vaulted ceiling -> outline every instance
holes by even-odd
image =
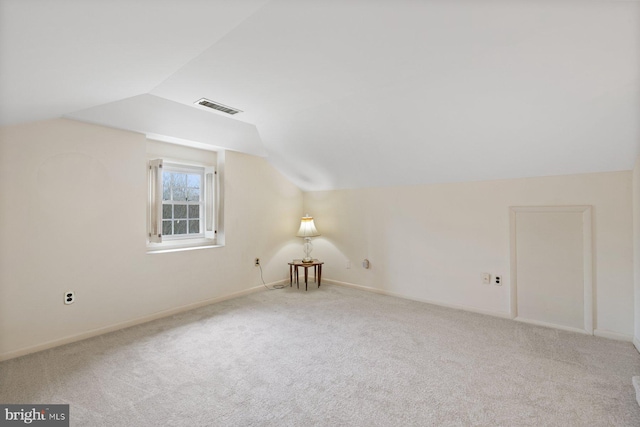
[[[128,129],[175,141],[224,147],[263,156],[305,190],[481,180],[631,169],[640,149],[640,1],[596,0],[322,0],[108,0],[0,0],[0,124],[8,125],[63,116]],[[202,96],[244,111],[231,117],[193,104]]]

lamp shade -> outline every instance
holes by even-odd
[[[300,227],[296,235],[298,237],[313,237],[321,235],[316,228],[314,224],[313,216],[311,218],[308,214],[301,218],[301,222]]]

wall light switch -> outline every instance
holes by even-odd
[[[485,284],[490,284],[491,282],[491,275],[488,273],[482,273],[482,283]]]

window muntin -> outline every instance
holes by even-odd
[[[189,167],[165,164],[163,172],[162,192],[163,196],[162,205],[162,235],[168,240],[179,238],[193,238],[204,237],[203,226],[204,203],[204,168]]]
[[[217,183],[216,172],[214,166],[198,166],[191,164],[167,162],[162,159],[149,160],[149,196],[148,213],[149,237],[148,244],[153,248],[160,249],[164,247],[163,243],[188,247],[192,245],[215,244],[217,236],[216,223],[217,193],[216,189]]]

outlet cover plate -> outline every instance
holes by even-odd
[[[64,294],[64,304],[67,305],[73,304],[75,301],[75,293],[72,291],[66,291]]]

